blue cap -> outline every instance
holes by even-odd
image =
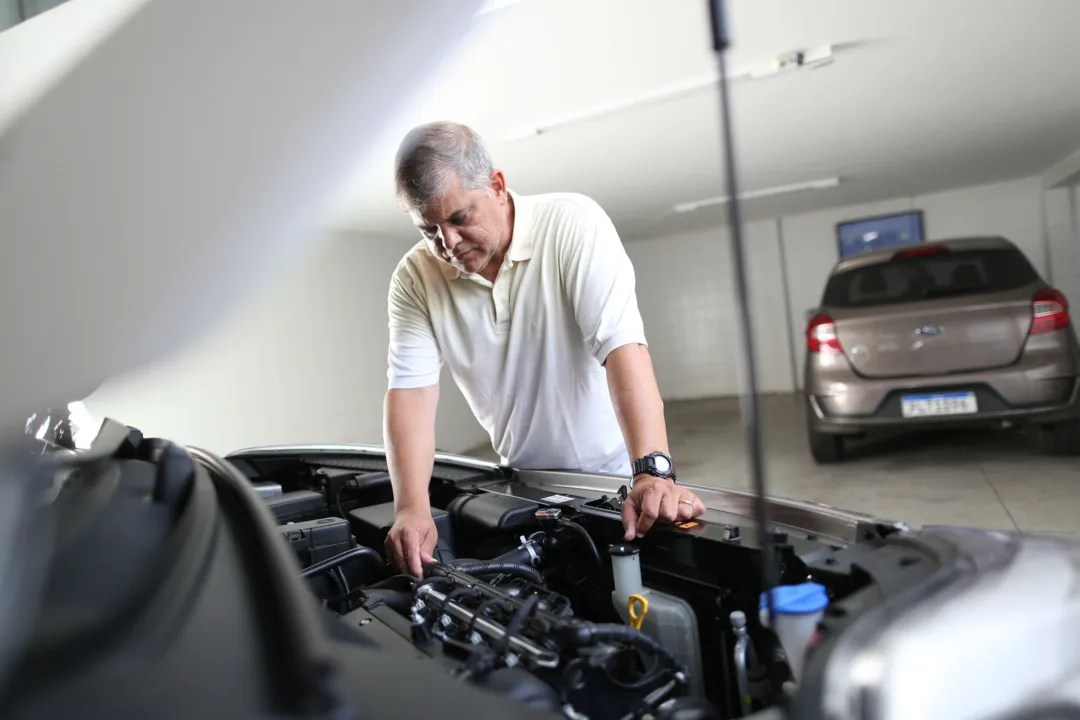
[[[807,582],[795,585],[775,586],[772,590],[774,609],[775,614],[800,615],[812,614],[827,608],[829,601],[825,587],[817,583]],[[761,593],[759,608],[763,609],[767,608],[767,593]]]

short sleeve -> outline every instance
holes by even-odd
[[[429,313],[425,303],[405,265],[401,265],[392,276],[388,299],[389,333],[388,372],[389,389],[407,389],[425,387],[437,384],[442,366],[442,357],[433,331]]]
[[[559,224],[559,253],[562,281],[585,343],[600,364],[604,364],[611,352],[625,345],[634,344],[647,345],[642,319],[637,305],[634,268],[611,220],[599,205],[584,198],[579,202],[570,202]]]

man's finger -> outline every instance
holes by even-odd
[[[624,541],[631,541],[636,537],[638,513],[634,499],[628,499],[623,505],[622,513],[623,517],[624,533]]]
[[[419,548],[419,554],[421,563],[424,564],[436,562],[436,558],[434,556],[434,550],[437,543],[437,538],[432,537],[430,534],[425,536]]]
[[[662,491],[659,510],[658,521],[669,524],[674,523],[678,517],[678,506],[679,494],[672,489],[667,491]]]
[[[420,542],[418,550],[421,562],[425,564],[428,563],[437,562],[434,553],[437,543],[438,537],[436,528],[420,534]]]
[[[418,533],[411,530],[403,532],[403,547],[407,571],[413,576],[418,578],[422,577],[422,571],[420,555],[420,538]]]
[[[385,548],[389,551],[392,563],[397,570],[404,572],[406,568],[404,561],[404,555],[400,543],[400,533],[396,533],[392,531],[388,535],[385,542]]]
[[[705,509],[704,503],[694,494],[689,491],[684,491],[680,494],[679,501],[679,521],[687,521],[704,513]]]
[[[660,513],[660,506],[663,494],[662,491],[654,487],[649,487],[642,494],[639,504],[639,513],[636,525],[637,536],[641,537],[650,530]]]

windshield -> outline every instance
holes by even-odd
[[[1014,249],[1002,249],[924,254],[886,263],[861,267],[836,274],[828,281],[823,300],[824,306],[844,308],[870,307],[981,293],[994,293],[1012,290],[1037,281],[1039,276],[1022,253]]]

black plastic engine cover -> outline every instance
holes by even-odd
[[[265,499],[265,503],[279,523],[296,522],[319,519],[326,514],[327,506],[325,497],[320,493],[308,490],[301,490],[274,496]]]
[[[456,498],[449,504],[448,509],[456,524],[474,531],[506,533],[514,533],[536,528],[537,523],[534,515],[540,504],[525,499],[490,493],[480,493],[475,495],[463,495]]]
[[[350,525],[358,543],[381,551],[384,546],[385,540],[394,522],[394,504],[390,502],[351,510],[348,515]],[[447,562],[455,558],[452,551],[453,533],[450,515],[444,510],[432,507],[432,517],[438,533],[438,541],[435,554],[439,562]]]
[[[522,668],[502,668],[492,672],[479,686],[511,698],[530,708],[556,713],[560,711],[562,703],[558,692],[548,684]]]

